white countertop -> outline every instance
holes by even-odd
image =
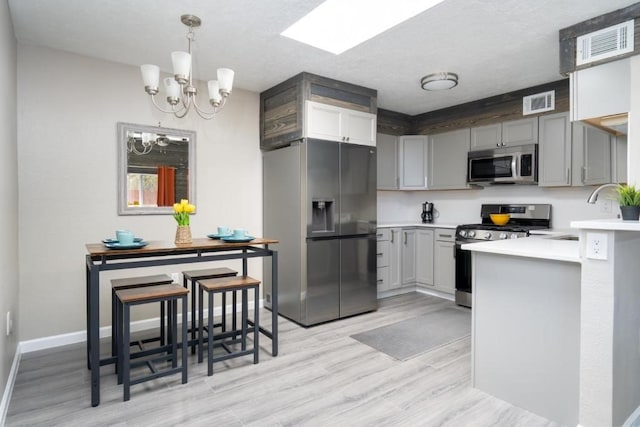
[[[379,222],[377,225],[378,228],[389,228],[398,227],[402,228],[405,227],[432,228],[436,228],[455,229],[459,224],[443,223],[425,223],[414,221],[407,221],[403,222],[401,221],[397,222]]]
[[[611,230],[616,231],[640,231],[640,221],[624,221],[620,219],[610,218],[608,219],[597,219],[593,220],[571,221],[571,228],[580,229]]]
[[[579,242],[574,240],[558,240],[551,237],[541,237],[529,237],[525,238],[463,244],[461,248],[467,250],[478,252],[543,259],[547,259],[570,262],[581,262],[579,255]]]

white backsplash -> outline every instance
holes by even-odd
[[[482,204],[493,203],[547,203],[552,205],[552,227],[558,229],[568,229],[571,221],[601,218],[615,218],[619,212],[618,204],[614,201],[603,201],[601,196],[596,204],[588,204],[586,200],[595,187],[546,188],[524,185],[511,185],[507,186],[492,186],[481,189],[446,191],[377,191],[378,223],[414,221],[419,222],[423,203],[427,201],[434,203],[436,215],[433,223],[460,224],[480,222],[480,210]],[[604,212],[607,204],[611,207],[611,212]]]

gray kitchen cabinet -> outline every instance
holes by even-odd
[[[399,188],[398,165],[398,138],[397,136],[378,133],[376,138],[377,148],[377,190],[396,190]]]
[[[611,135],[602,130],[581,122],[574,122],[572,128],[572,185],[576,186],[587,185],[597,185],[611,182]]]
[[[470,149],[470,129],[467,128],[429,136],[428,151],[428,189],[438,190],[445,189],[461,189],[470,188],[467,184],[467,154]]]
[[[410,135],[399,137],[399,173],[400,181],[399,188],[402,190],[423,190],[427,189],[427,173],[428,137],[424,135]]]
[[[618,183],[627,183],[627,135],[616,135],[612,141],[612,174],[613,182]]]
[[[402,286],[415,285],[416,279],[416,229],[401,229],[401,241],[399,242],[401,247],[401,263],[402,267],[401,272],[401,282]]]
[[[437,290],[453,295],[455,292],[455,230],[451,229],[436,229],[435,233],[434,252],[433,256],[434,264],[434,285]]]
[[[401,261],[402,253],[401,228],[390,228],[389,247],[389,289],[396,289],[402,286],[401,268],[402,266]]]
[[[543,187],[560,186],[571,186],[572,150],[571,132],[572,126],[570,121],[568,112],[561,113],[542,116],[539,119],[539,148],[538,185]]]
[[[434,231],[431,229],[418,229],[416,239],[416,257],[415,262],[416,272],[415,281],[421,285],[434,286]]]
[[[530,118],[516,120],[471,128],[471,150],[477,150],[501,147],[513,146],[536,143],[538,142],[538,117],[532,117]]]
[[[377,292],[382,292],[388,290],[390,278],[389,271],[389,241],[390,229],[378,229],[376,237],[377,237],[376,248],[377,272]]]

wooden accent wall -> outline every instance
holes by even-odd
[[[393,135],[423,135],[440,133],[460,129],[531,117],[569,111],[569,79],[564,79],[553,82],[463,104],[422,114],[411,116],[386,110],[379,109],[377,131],[381,133]],[[555,90],[555,110],[548,112],[522,116],[522,97],[552,90]]]
[[[410,135],[412,132],[412,116],[394,111],[382,109],[378,109],[377,120],[377,132],[385,134],[398,136],[403,135]]]
[[[376,114],[377,110],[377,91],[372,89],[323,77],[309,73],[303,72],[265,91],[260,94],[260,123],[261,149],[272,149],[280,147],[302,138],[303,134],[305,101],[310,100],[345,108]]]
[[[576,70],[587,68],[604,63],[635,55],[640,54],[640,2],[630,6],[602,15],[590,19],[560,30],[559,35],[560,50],[559,51],[560,67],[559,71],[561,75],[565,75]],[[629,53],[583,65],[578,67],[576,64],[576,37],[583,35],[627,21],[635,18],[634,29],[634,51]]]

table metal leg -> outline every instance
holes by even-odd
[[[90,270],[88,300],[89,306],[88,319],[88,340],[90,352],[91,386],[91,403],[93,407],[98,406],[100,402],[100,359],[99,336],[99,271],[97,266],[91,265]]]
[[[272,356],[278,356],[278,254],[276,250],[272,250],[272,296],[271,294],[272,300],[271,302],[272,306],[272,325],[271,329],[272,333]]]

